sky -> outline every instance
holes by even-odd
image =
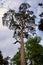
[[[39,2],[43,2],[43,0],[0,0],[0,49],[2,52],[4,57],[8,56],[12,56],[15,55],[18,50],[18,48],[21,46],[19,44],[13,45],[13,44],[15,40],[13,37],[13,31],[8,29],[7,27],[2,25],[2,18],[4,13],[8,11],[7,10],[11,9],[15,9],[17,11],[21,3],[26,2],[30,4],[31,6],[30,10],[34,11],[34,14],[37,16],[36,23],[38,19],[39,22],[39,16],[38,16],[40,12],[43,11],[43,9],[41,10],[39,6],[38,5]],[[37,31],[36,33],[38,33],[36,34],[42,37],[42,40],[40,44],[43,45],[43,32],[38,30]]]

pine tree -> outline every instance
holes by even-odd
[[[33,12],[34,11],[31,11],[29,10],[30,6],[28,3],[22,3],[19,8],[19,10],[20,11],[16,12],[13,10],[11,10],[7,11],[7,14],[6,12],[2,18],[3,22],[3,25],[5,25],[9,27],[9,29],[15,30],[14,31],[13,37],[16,39],[16,42],[13,42],[16,44],[18,41],[20,44],[20,48],[21,48],[20,52],[21,56],[21,65],[26,65],[25,56],[24,42],[24,38],[29,39],[33,33],[34,36],[35,30],[35,18],[36,18]]]

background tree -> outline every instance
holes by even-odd
[[[3,65],[3,57],[1,51],[0,52],[0,65]]]
[[[9,59],[10,57],[8,55],[7,57],[3,59],[3,64],[5,65],[9,65]]]
[[[42,47],[39,43],[40,41],[40,37],[34,37],[36,38],[31,38],[31,39],[27,41],[26,45],[26,49],[27,57],[30,61],[32,63],[29,65],[43,65],[43,61],[42,63],[43,59],[42,60],[43,56],[43,45]]]
[[[14,57],[12,59],[13,64],[20,65],[20,52],[19,50],[16,54],[15,56],[14,54]]]
[[[25,56],[24,43],[24,38],[29,39],[33,33],[34,36],[35,30],[35,16],[33,12],[34,11],[29,11],[29,9],[30,5],[27,3],[22,3],[19,8],[19,11],[17,12],[13,11],[15,10],[10,10],[6,12],[8,13],[5,13],[2,19],[3,21],[3,25],[5,25],[9,27],[9,28],[14,30],[14,35],[13,36],[16,40],[17,41],[13,43],[15,43],[19,42],[20,44],[21,52],[20,50],[21,58],[21,65],[26,65],[25,60]]]
[[[1,50],[0,53],[0,65],[8,65],[8,61],[4,58],[3,57]]]
[[[9,65],[8,59],[7,61],[4,57],[3,62],[3,64],[1,65]]]
[[[38,25],[39,30],[43,31],[43,13],[42,11],[40,15],[39,15],[41,19],[40,18],[39,27]],[[39,6],[43,8],[43,4],[41,3],[39,3]]]

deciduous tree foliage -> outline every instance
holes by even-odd
[[[7,11],[7,14],[6,12],[2,18],[3,22],[3,25],[5,25],[9,27],[9,29],[15,30],[14,31],[13,37],[16,39],[16,42],[13,43],[19,42],[21,47],[21,52],[20,50],[21,56],[21,65],[26,65],[25,60],[25,56],[24,43],[24,38],[29,39],[33,33],[34,36],[35,32],[35,18],[36,18],[33,12],[29,10],[30,6],[28,3],[22,3],[19,8],[19,10],[20,11],[16,12],[13,10],[11,10]]]
[[[35,37],[37,38],[32,38],[28,41],[27,42],[26,46],[27,54],[27,58],[29,58],[31,62],[31,65],[34,65],[32,64],[37,65],[43,65],[43,45],[42,47],[39,43],[40,41],[40,37]]]

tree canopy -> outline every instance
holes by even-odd
[[[43,64],[43,62],[42,64],[43,58],[42,60],[43,56],[43,45],[42,47],[39,43],[40,41],[40,37],[34,37],[36,38],[31,38],[28,42],[27,40],[26,48],[27,52],[26,50],[27,54],[27,58],[29,58],[31,62],[31,64],[38,65],[36,64],[41,65]]]
[[[21,29],[23,29],[23,38],[27,38],[28,39],[29,38],[29,35],[32,36],[29,34],[30,33],[34,35],[35,32],[35,18],[37,17],[34,14],[33,11],[30,11],[29,9],[31,6],[28,3],[23,3],[20,5],[20,7],[19,7],[19,11],[17,12],[15,10],[11,10],[11,9],[9,11],[7,11],[7,13],[4,14],[4,16],[2,18],[3,21],[2,22],[3,22],[3,25],[5,25],[8,26],[9,28],[14,30],[14,35],[13,36],[17,40],[19,39],[20,40]],[[28,32],[29,32],[29,33]]]

